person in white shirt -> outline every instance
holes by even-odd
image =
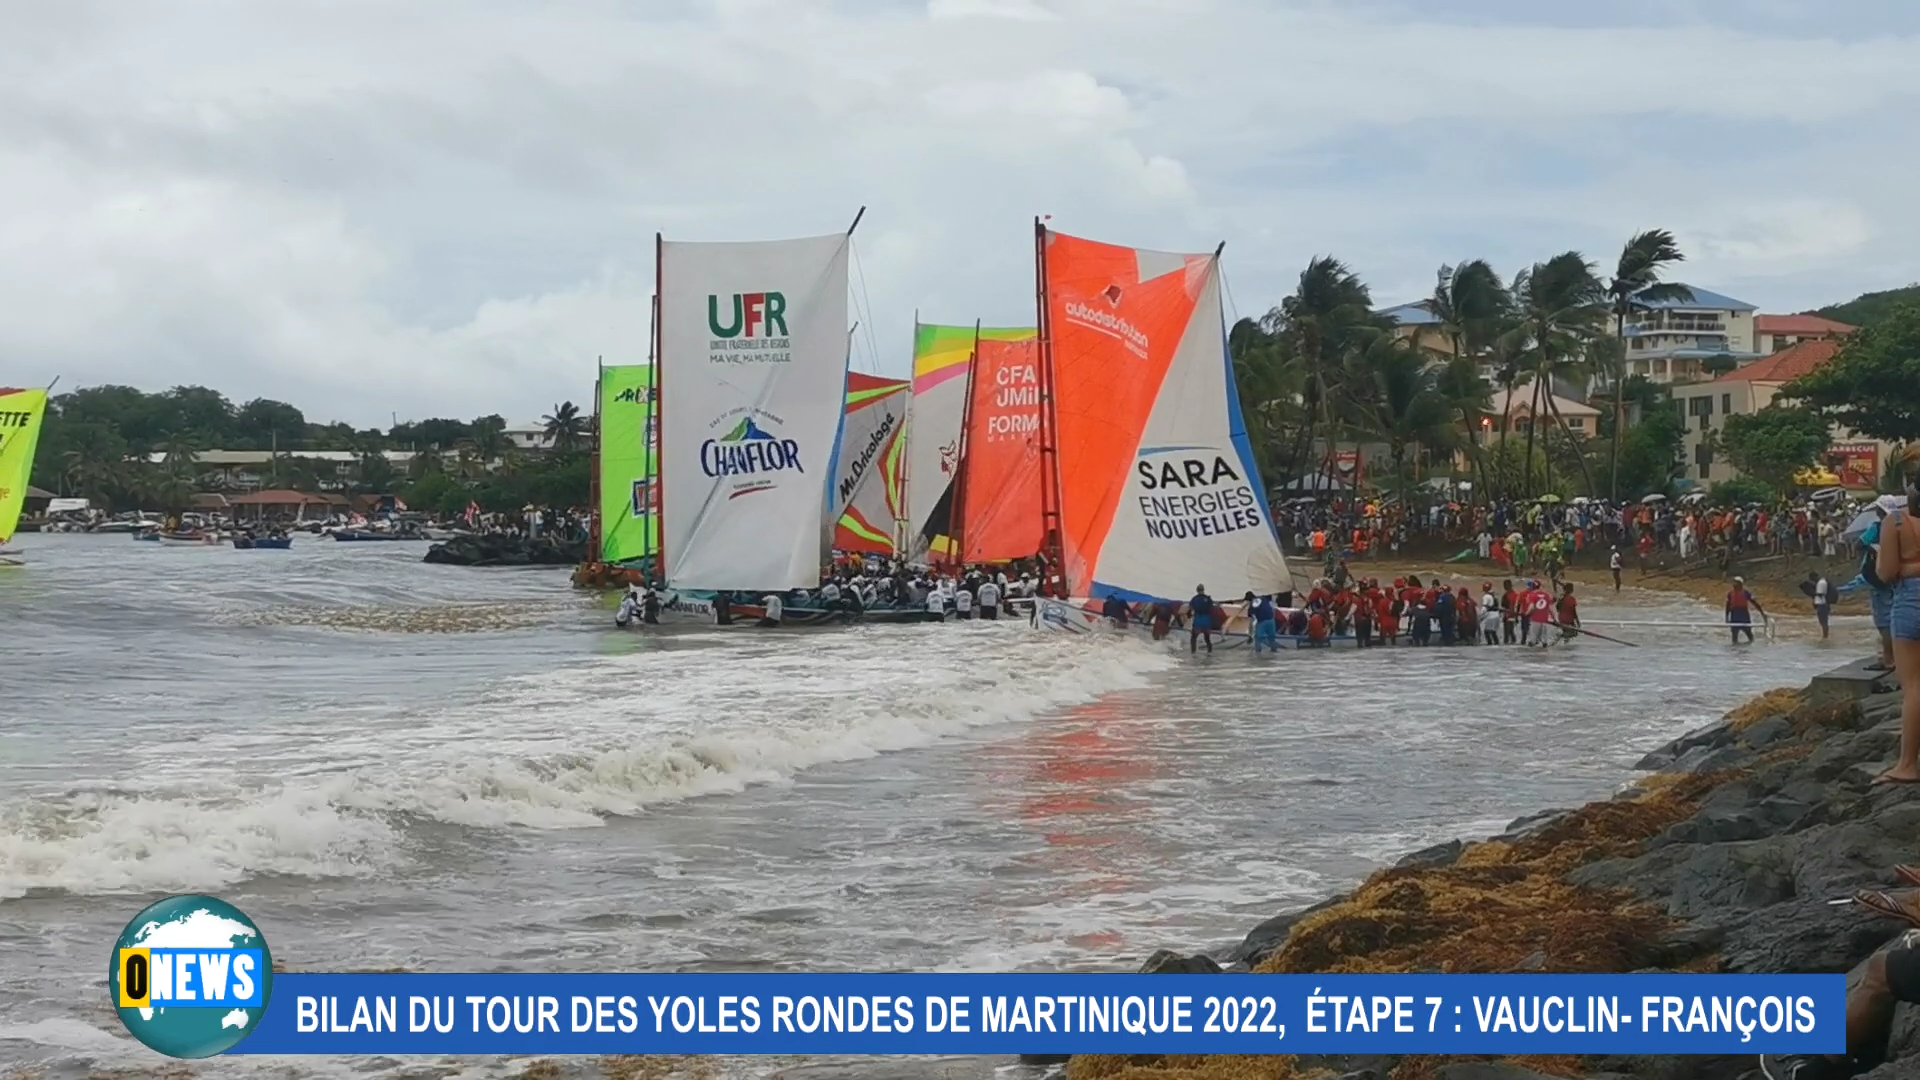
[[[762,597],[762,604],[766,612],[756,625],[762,627],[778,627],[781,623],[784,611],[784,600],[776,593],[771,593]]]
[[[943,593],[938,587],[928,589],[925,602],[928,613],[938,619],[943,621],[946,613],[946,601]]]
[[[1623,558],[1617,546],[1613,546],[1609,556],[1609,567],[1612,577],[1615,593],[1621,592],[1622,584]]]
[[[1814,571],[1809,573],[1808,592],[1813,602],[1815,614],[1820,626],[1822,639],[1829,638],[1831,607],[1831,584],[1824,574]]]
[[[961,619],[970,619],[974,616],[972,610],[973,604],[973,595],[965,589],[956,589],[953,595],[953,599],[957,617]]]
[[[1479,600],[1480,614],[1479,622],[1485,644],[1490,645],[1500,645],[1500,636],[1503,622],[1500,598],[1493,590],[1491,582],[1486,582]]]
[[[841,588],[835,579],[828,579],[819,590],[819,595],[823,607],[831,609],[837,606],[841,598]]]
[[[978,588],[978,598],[980,610],[980,617],[986,619],[998,619],[1001,596],[1000,587],[993,581],[989,580],[983,582]]]

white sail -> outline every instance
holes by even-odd
[[[662,243],[660,255],[660,462],[664,564],[669,584],[678,589],[783,589],[815,586],[819,581],[825,486],[829,481],[844,397],[846,358],[848,236],[837,234],[796,240],[748,243]]]

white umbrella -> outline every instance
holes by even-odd
[[[1653,493],[1646,496],[1642,499],[1643,504],[1649,504],[1666,501],[1666,496],[1659,493]]]
[[[1883,515],[1878,505],[1871,505],[1858,514],[1842,533],[1841,538],[1847,541],[1858,541],[1871,526],[1881,520]]]

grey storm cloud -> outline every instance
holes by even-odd
[[[621,363],[645,356],[654,232],[680,239],[776,238],[837,230],[868,205],[856,242],[856,367],[902,372],[913,320],[1015,324],[1032,319],[1030,221],[1139,246],[1207,251],[1224,238],[1235,311],[1263,312],[1314,254],[1339,254],[1390,303],[1425,293],[1438,264],[1485,256],[1507,271],[1571,247],[1605,263],[1631,231],[1661,225],[1679,233],[1690,280],[1783,311],[1917,278],[1906,178],[1914,173],[1914,19],[1895,6],[1725,2],[1613,6],[1451,2],[1415,5],[1262,0],[682,0],[675,2],[484,0],[160,0],[138,4],[66,0],[10,7],[0,26],[0,383],[207,383],[240,398],[267,395],[361,424],[422,415],[537,415],[558,399],[588,396],[595,357]]]

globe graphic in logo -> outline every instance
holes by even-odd
[[[265,1011],[272,984],[272,958],[264,936],[247,916],[232,905],[210,896],[184,895],[159,900],[136,915],[118,937],[109,960],[108,995],[131,1035],[153,1050],[177,1058],[202,1058],[228,1051],[251,1033]]]

